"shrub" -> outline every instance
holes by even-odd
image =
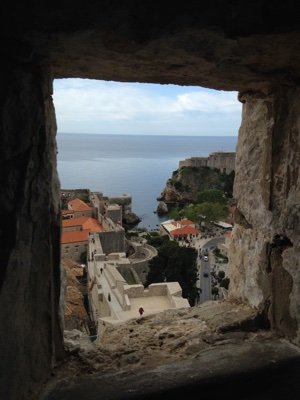
[[[231,280],[227,277],[223,279],[222,279],[220,283],[220,287],[225,287],[223,288],[228,289],[230,281]]]

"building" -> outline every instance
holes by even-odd
[[[62,232],[61,241],[61,257],[67,257],[75,261],[79,262],[81,255],[87,251],[89,230],[77,230],[71,231]]]
[[[201,231],[195,227],[195,223],[187,219],[183,219],[178,221],[173,220],[169,220],[164,222],[160,224],[160,233],[163,235],[168,235],[170,239],[178,241],[183,240],[190,240],[198,237],[201,233]]]
[[[102,332],[109,326],[123,323],[131,319],[135,319],[139,316],[138,311],[141,304],[145,311],[145,315],[155,314],[167,309],[188,308],[190,307],[188,300],[182,297],[182,290],[178,282],[164,282],[149,285],[146,290],[142,284],[128,284],[120,272],[124,268],[131,268],[131,263],[124,252],[117,252],[108,254],[104,252],[102,244],[103,237],[98,234],[94,234],[89,237],[87,273],[88,273],[88,293],[91,312],[91,316],[97,327],[98,341],[101,341]]]
[[[223,221],[218,221],[214,222],[214,225],[225,230],[232,230],[233,226],[233,225]]]
[[[72,206],[77,210],[68,210],[69,212],[73,213],[71,218],[62,219],[61,251],[62,257],[68,257],[75,261],[80,261],[81,255],[87,252],[88,242],[90,233],[99,232],[103,232],[104,229],[98,220],[89,216],[92,212],[92,208],[86,205],[82,200],[76,201],[77,202],[72,201]],[[75,217],[75,215],[82,214],[88,214],[88,216]]]
[[[93,207],[90,206],[83,201],[78,198],[69,201],[68,204],[68,209],[66,213],[63,215],[69,215],[73,214],[72,218],[85,217],[92,217],[93,213]]]
[[[206,157],[193,157],[183,160],[179,162],[179,168],[186,167],[197,167],[197,168],[205,166],[212,168],[215,168],[219,170],[223,173],[229,174],[235,170],[235,152],[215,152]]]

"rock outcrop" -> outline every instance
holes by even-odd
[[[62,267],[64,270],[65,277],[65,281],[64,288],[65,286],[64,303],[64,330],[71,330],[76,329],[81,331],[87,333],[87,329],[89,321],[89,317],[85,308],[84,303],[84,297],[82,289],[82,284],[80,281],[83,277],[84,272],[82,267],[76,263],[72,260],[67,258],[63,258],[61,262]]]
[[[123,224],[126,226],[130,228],[135,226],[136,225],[140,222],[141,222],[141,218],[136,215],[136,214],[132,212],[128,212],[124,215],[123,220]]]
[[[184,204],[196,202],[198,192],[209,189],[220,189],[227,193],[228,196],[231,197],[233,188],[234,172],[230,174],[223,174],[218,170],[203,166],[204,167],[183,167],[177,170],[172,173],[172,178],[167,180],[166,185],[158,199],[168,204],[175,204],[184,205]]]
[[[77,374],[101,372],[101,373],[116,372],[138,368],[142,366],[147,367],[159,366],[171,361],[182,360],[192,355],[199,357],[202,352],[229,340],[233,343],[238,341],[249,340],[255,336],[255,331],[270,338],[270,332],[263,331],[257,322],[258,311],[239,303],[221,301],[208,302],[202,305],[186,309],[174,310],[167,310],[155,315],[144,315],[142,319],[136,318],[124,324],[106,328],[101,338],[101,343],[91,352],[80,351],[78,342],[78,356],[69,359],[57,369],[56,374],[62,377],[70,368]]]
[[[163,215],[168,213],[169,209],[168,210],[168,206],[164,201],[160,201],[157,207],[157,214],[159,215]]]

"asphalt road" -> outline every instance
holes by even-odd
[[[201,254],[202,254],[201,260],[199,256],[200,252],[200,249],[198,253],[197,263],[199,278],[197,282],[197,286],[201,289],[200,295],[199,304],[212,300],[211,289],[211,273],[210,256],[209,254],[211,250],[224,241],[224,237],[219,238],[214,238],[209,241],[203,245]],[[205,261],[203,256],[206,251],[208,255],[208,259],[209,260]]]

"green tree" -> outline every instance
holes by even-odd
[[[204,221],[207,225],[213,222],[218,221],[224,218],[228,215],[228,211],[225,206],[218,203],[210,203],[204,202],[206,203],[201,203],[194,205],[190,205],[184,208],[184,215],[193,221],[198,223]]]
[[[150,283],[155,283],[164,282],[165,274],[165,259],[159,256],[157,256],[150,260],[149,265],[149,271],[146,279],[145,286],[146,287],[148,287]]]
[[[182,294],[184,298],[187,298],[191,306],[194,305],[198,294],[196,286],[197,276],[197,268],[196,263],[197,255],[197,251],[193,248],[180,247],[175,241],[164,242],[164,244],[158,248],[158,256],[152,259],[149,263],[149,270],[145,285],[147,288],[151,283],[166,282],[179,282],[182,289]]]
[[[228,289],[230,281],[231,280],[227,277],[225,277],[225,278],[221,280],[220,285],[220,287],[225,287],[223,288]]]
[[[186,206],[185,206],[183,210],[183,215],[187,218],[195,222],[199,222],[199,216],[198,211],[196,205],[191,204]]]
[[[218,203],[222,205],[223,205],[227,204],[227,200],[225,195],[223,191],[222,190],[214,189],[210,189],[208,190],[204,190],[198,193],[197,198],[197,203]]]
[[[221,270],[218,272],[217,278],[219,282],[220,281],[225,278],[225,272]]]
[[[209,203],[205,203],[197,204],[196,207],[199,216],[204,217],[206,223],[209,223],[218,221],[226,217],[228,214],[227,208],[218,203]]]
[[[147,235],[146,240],[147,238],[147,243],[152,246],[156,248],[157,249],[159,249],[161,246],[170,241],[169,237],[168,235],[160,236]]]
[[[182,210],[178,207],[174,207],[169,211],[168,215],[170,219],[179,220],[181,219],[182,215],[181,216]]]
[[[234,185],[235,172],[233,171],[229,174],[222,174],[223,185],[223,189],[225,194],[227,198],[232,198],[233,196],[233,183]]]
[[[214,299],[219,296],[219,288],[215,286],[213,287],[212,288],[211,293]]]

